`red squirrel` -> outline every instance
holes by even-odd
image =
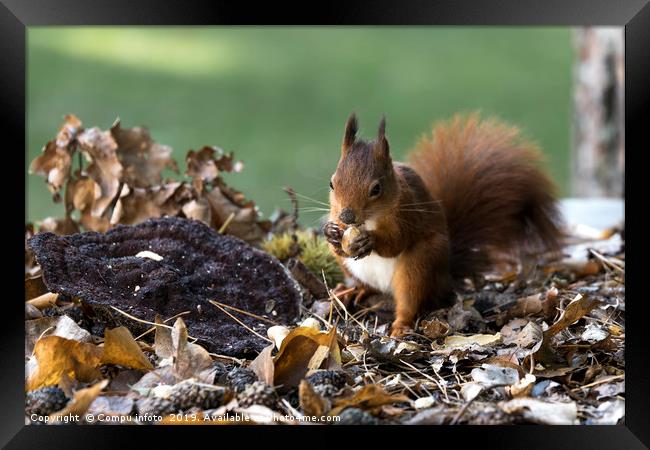
[[[523,250],[558,251],[560,238],[560,217],[551,180],[538,166],[542,154],[534,144],[522,138],[518,129],[492,118],[483,120],[477,114],[459,116],[435,126],[430,137],[423,137],[409,155],[409,164],[392,161],[385,131],[386,121],[381,119],[376,139],[368,141],[357,138],[357,119],[354,112],[346,122],[339,163],[330,182],[330,215],[323,231],[342,269],[364,289],[391,294],[395,302],[395,317],[391,329],[391,336],[401,336],[411,331],[417,316],[426,306],[433,309],[450,305],[456,283],[486,271],[493,264],[495,251],[521,255]],[[347,254],[340,245],[345,229],[352,225],[360,231],[349,244]]]

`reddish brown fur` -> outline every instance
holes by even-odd
[[[346,124],[340,161],[332,180],[334,188],[330,195],[330,227],[326,232],[341,266],[345,269],[339,242],[341,231],[347,226],[338,219],[342,209],[349,208],[354,211],[355,225],[368,220],[376,221],[376,229],[365,233],[375,253],[383,257],[398,257],[391,285],[396,305],[396,318],[393,324],[393,334],[401,334],[412,325],[416,316],[425,304],[441,307],[450,297],[453,281],[489,269],[491,250],[514,251],[522,247],[557,249],[559,235],[552,183],[537,167],[541,155],[536,147],[520,138],[518,130],[492,119],[483,121],[475,114],[467,117],[457,117],[436,127],[430,139],[423,138],[410,156],[412,166],[392,162],[382,120],[376,141],[356,141],[357,119],[352,115]],[[378,198],[370,199],[369,190],[380,179],[383,190]]]
[[[434,198],[441,200],[446,216],[450,241],[451,271],[455,279],[479,273],[489,268],[491,262],[489,248],[509,252],[524,248],[535,251],[559,249],[560,232],[558,228],[559,214],[555,201],[554,185],[548,176],[538,168],[542,155],[534,144],[522,138],[518,129],[493,119],[483,120],[476,113],[469,116],[457,116],[448,122],[439,124],[434,128],[431,138],[422,138],[409,158],[412,166],[420,175]]]

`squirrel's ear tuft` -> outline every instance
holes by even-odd
[[[386,120],[384,115],[383,114],[379,124],[378,131],[378,140],[385,138],[385,132],[386,124]]]
[[[344,137],[342,145],[342,149],[344,152],[351,147],[354,143],[356,138],[356,134],[358,130],[358,124],[356,115],[353,111],[347,120],[345,127]]]
[[[376,148],[379,153],[382,157],[390,158],[389,148],[389,144],[386,138],[385,133],[386,123],[385,116],[382,116],[379,124],[378,131],[378,135],[376,144]]]

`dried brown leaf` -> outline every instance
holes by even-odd
[[[394,339],[387,337],[382,337],[371,340],[367,343],[366,347],[370,354],[379,361],[386,361],[399,364],[403,361],[410,362],[420,359],[429,355],[428,351],[418,344],[410,342],[399,342]]]
[[[57,134],[56,139],[56,145],[60,147],[66,147],[70,145],[81,131],[83,131],[82,122],[73,114],[69,114],[64,116],[64,122],[60,128]]]
[[[38,363],[38,367],[27,382],[27,390],[33,390],[45,386],[56,385],[64,374],[73,379],[89,382],[98,379],[101,375],[97,368],[100,364],[102,351],[93,344],[85,343],[56,336],[47,336],[38,340],[34,348],[34,354]]]
[[[96,127],[85,130],[77,136],[80,148],[87,156],[92,161],[87,169],[88,175],[100,186],[101,196],[95,201],[92,212],[94,217],[98,217],[102,216],[104,212],[118,193],[120,182],[122,176],[123,168],[117,157],[117,145],[109,131],[103,131]]]
[[[151,363],[144,354],[142,350],[126,327],[121,326],[113,329],[106,329],[105,334],[104,351],[102,357],[102,362],[106,364],[114,364],[141,370],[150,370],[154,368]]]
[[[190,150],[187,154],[186,159],[187,169],[185,174],[193,178],[197,178],[203,181],[210,182],[217,178],[219,172],[216,163],[213,158],[213,156],[218,150],[214,147],[205,146],[199,151]]]
[[[425,320],[424,319],[421,323],[422,330],[424,335],[431,339],[436,339],[440,337],[446,336],[450,332],[450,328],[449,324],[437,318],[434,318],[429,321]]]
[[[133,390],[148,392],[153,388],[160,385],[173,385],[180,381],[178,377],[175,374],[172,365],[168,365],[163,367],[159,367],[154,370],[148,372],[134,383],[130,384]]]
[[[501,336],[499,332],[495,334],[479,334],[468,336],[462,336],[458,335],[448,336],[445,339],[444,346],[452,348],[467,348],[474,345],[483,346],[489,346],[497,344],[501,342]]]
[[[129,188],[124,189],[125,195],[121,196],[110,219],[110,223],[113,225],[120,223],[130,225],[140,223],[152,217],[161,217],[161,207],[154,201],[155,196],[155,192],[144,188]]]
[[[184,194],[179,196],[180,200],[178,208],[175,213],[167,213],[165,214],[175,215],[180,209],[180,202],[184,202],[191,197],[192,199],[191,190],[186,183],[175,181],[169,181],[163,184],[151,187],[150,189],[154,196],[154,200],[156,204],[162,206],[166,204],[172,197],[176,195],[179,190],[185,190],[189,191],[189,196]]]
[[[42,317],[37,319],[25,321],[25,354],[28,355],[32,354],[35,345],[39,338],[52,335],[81,342],[91,342],[91,336],[89,332],[81,327],[73,320],[66,315],[51,317]]]
[[[274,385],[281,385],[285,387],[297,386],[309,370],[318,369],[324,366],[328,368],[339,366],[341,362],[339,349],[336,337],[336,329],[332,328],[329,332],[321,332],[310,327],[297,327],[288,334],[283,341],[280,349],[274,360]]]
[[[452,307],[447,310],[446,320],[452,331],[461,332],[469,328],[476,329],[484,329],[485,325],[485,321],[479,312],[475,308],[460,301],[457,301]]]
[[[501,402],[498,406],[505,412],[509,414],[519,414],[529,421],[542,424],[555,425],[574,425],[579,423],[577,416],[577,406],[575,402],[564,403],[558,402],[553,403],[531,398],[516,398],[506,402]]]
[[[542,327],[538,324],[521,319],[513,319],[507,324],[503,326],[500,332],[502,336],[503,342],[505,345],[516,344],[518,348],[531,349],[542,341],[543,337]]]
[[[225,233],[238,237],[243,240],[252,243],[261,241],[267,232],[258,222],[258,212],[254,204],[250,203],[242,205],[233,200],[222,191],[222,187],[218,186],[209,191],[204,191],[203,195],[210,205],[213,227],[219,229],[224,225],[231,215],[233,215],[228,224]]]
[[[25,299],[26,301],[40,296],[47,293],[47,289],[44,285],[41,274],[40,276],[25,278],[24,290],[25,288]]]
[[[378,385],[373,384],[364,386],[351,397],[342,399],[335,401],[335,407],[328,413],[333,416],[338,415],[347,407],[353,407],[371,411],[375,408],[385,405],[410,401],[404,394],[390,394],[384,391],[382,387]]]
[[[72,115],[65,115],[65,121],[59,131],[55,140],[47,143],[43,149],[43,153],[33,160],[30,166],[29,172],[46,177],[48,188],[54,195],[55,202],[60,199],[59,193],[61,189],[70,175],[72,160],[72,155],[74,151],[73,143],[78,133],[82,131],[82,124],[76,116]]]
[[[44,309],[49,308],[56,305],[59,295],[51,292],[47,292],[39,296],[28,300],[27,303],[39,309]]]
[[[173,182],[163,185],[155,194],[155,203],[160,206],[162,213],[166,215],[175,216],[180,213],[183,205],[196,198],[196,193],[188,183]]]
[[[211,221],[211,211],[206,200],[199,199],[199,205],[203,205],[208,209],[204,213],[204,217],[190,217],[199,213],[190,206],[195,202],[195,193],[189,183],[171,182],[165,184],[144,188],[124,187],[123,192],[116,206],[111,218],[111,224],[136,224],[152,217],[160,217],[164,215],[175,216],[187,211],[186,216],[200,220],[209,225]]]
[[[139,188],[148,187],[162,183],[162,172],[166,167],[178,173],[178,167],[175,161],[171,158],[172,148],[155,142],[151,137],[148,130],[144,127],[122,128],[118,118],[110,130],[111,134],[117,145],[117,155],[124,169],[123,180],[131,186]]]
[[[99,184],[89,177],[85,175],[81,175],[77,174],[76,177],[69,180],[66,190],[65,202],[67,211],[72,211],[76,209],[80,212],[80,224],[87,230],[102,232],[107,231],[110,226],[109,219],[102,209],[95,204],[101,199],[102,193]]]
[[[590,312],[593,308],[597,306],[600,302],[582,295],[583,294],[578,294],[567,306],[558,320],[544,332],[544,338],[548,339],[575,322]]]
[[[170,362],[173,356],[174,348],[172,337],[171,329],[161,326],[155,328],[154,349],[157,356],[162,360],[169,360]],[[156,314],[155,323],[160,325],[164,324],[160,316]]]
[[[41,223],[39,227],[39,232],[51,232],[58,235],[68,235],[78,233],[80,230],[77,224],[70,216],[66,216],[65,218],[61,219],[55,219],[51,217],[44,219]]]
[[[559,302],[559,292],[557,288],[553,287],[546,292],[546,298],[542,302],[542,306],[543,316],[548,319],[552,319],[555,315],[557,311],[557,306]]]
[[[214,146],[204,146],[201,150],[197,151],[190,150],[187,154],[186,158],[187,166],[186,175],[196,179],[209,183],[213,182],[219,175],[220,171],[230,172],[233,171],[240,171],[242,166],[241,162],[233,162],[233,156],[232,152],[226,154],[222,149]]]
[[[488,364],[514,369],[518,371],[520,377],[525,377],[526,371],[518,364],[518,360],[515,355],[509,354],[498,356],[487,358],[481,361]]]
[[[134,404],[134,399],[131,397],[110,395],[112,396],[98,396],[92,403],[88,409],[88,412],[95,415],[102,414],[113,416],[128,416],[132,412]]]
[[[185,216],[190,219],[198,220],[208,225],[211,225],[211,210],[210,206],[208,202],[205,198],[201,198],[197,200],[192,200],[187,203],[182,207],[182,211]]]
[[[67,148],[58,147],[54,141],[49,141],[43,149],[41,155],[34,159],[30,165],[29,172],[38,175],[45,176],[49,191],[54,195],[55,202],[60,200],[59,193],[70,174],[72,159],[71,155]]]
[[[94,206],[95,201],[101,197],[101,188],[92,178],[80,175],[78,177],[69,181],[66,190],[65,199],[66,209],[69,210],[76,209],[83,213],[92,211]]]
[[[108,218],[104,216],[102,217],[95,217],[90,214],[91,213],[81,214],[80,222],[86,231],[94,231],[102,233],[106,232],[110,228],[111,224]]]
[[[488,364],[483,363],[480,368],[474,368],[471,372],[471,376],[474,381],[487,388],[495,386],[500,386],[511,385],[519,381],[519,372],[517,369],[500,365]]]
[[[201,382],[212,383],[214,378],[214,373],[212,369],[213,363],[208,351],[199,345],[188,342],[188,332],[185,324],[181,317],[175,321],[171,335],[174,348],[173,356],[174,358],[173,367],[175,376],[180,380],[191,378],[195,378]]]
[[[276,345],[272,344],[262,350],[249,366],[250,369],[254,371],[260,381],[262,381],[269,385],[273,385],[275,369],[272,353]]]
[[[596,417],[588,421],[588,424],[601,425],[616,425],[621,419],[625,417],[625,400],[621,399],[617,399],[605,402],[598,405],[599,406],[590,412]]]
[[[67,416],[74,415],[83,415],[88,410],[90,406],[104,388],[108,385],[109,381],[107,380],[103,380],[87,388],[79,390],[75,393],[73,398],[64,409],[49,416],[52,421],[56,421]]]
[[[300,406],[305,414],[311,416],[317,416],[319,417],[327,414],[331,406],[328,400],[316,393],[310,383],[306,380],[301,380],[299,387],[299,400]]]
[[[517,299],[516,304],[511,308],[507,312],[507,316],[511,318],[522,317],[527,315],[536,314],[540,312],[542,309],[541,293],[537,293],[529,296]]]
[[[552,345],[552,339],[555,335],[580,319],[587,314],[601,302],[590,299],[579,293],[566,307],[559,319],[544,332],[542,341],[535,353],[535,360],[543,363],[547,365],[556,366],[562,363],[561,352],[556,352]]]
[[[526,374],[524,378],[521,379],[516,383],[509,387],[509,391],[510,395],[514,397],[524,397],[529,396],[535,384],[536,378],[533,374]]]

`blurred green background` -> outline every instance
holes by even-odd
[[[39,154],[44,144],[55,136],[64,114],[75,113],[86,125],[107,129],[118,115],[124,126],[146,125],[156,141],[172,146],[183,171],[186,150],[212,144],[231,152],[246,165],[243,172],[226,176],[227,181],[257,202],[266,216],[276,207],[291,208],[282,187],[290,185],[298,192],[325,202],[329,178],[337,163],[344,122],[351,111],[359,113],[361,136],[373,137],[381,114],[386,113],[393,158],[399,159],[436,120],[477,109],[520,125],[527,136],[538,142],[548,155],[548,167],[564,195],[568,188],[573,50],[570,28],[356,27],[303,28],[299,27],[209,27],[205,28],[121,27],[28,27],[27,163]],[[63,216],[62,204],[53,204],[43,178],[29,174],[27,190],[27,221],[39,221],[48,216]],[[304,225],[316,224],[319,212],[301,216]]]

